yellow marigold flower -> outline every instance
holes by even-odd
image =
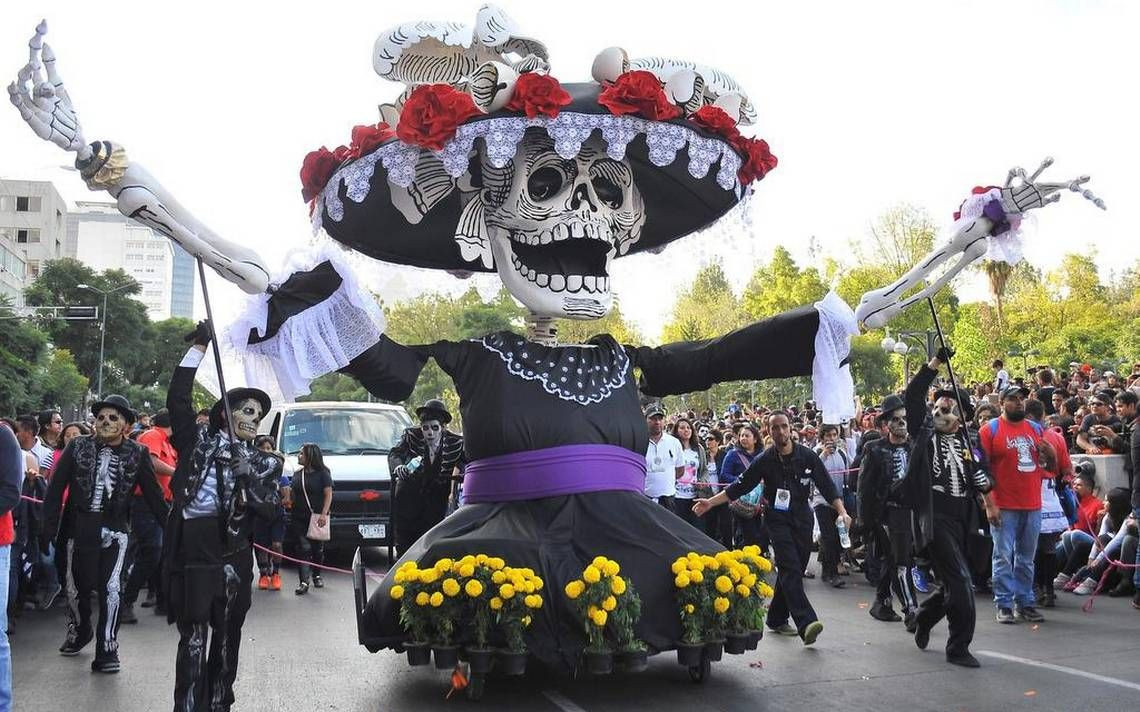
[[[522,584],[522,589],[525,593],[529,594],[534,593],[535,589],[534,583],[528,580],[524,580]]]
[[[743,577],[742,583],[749,588],[754,587],[757,581],[757,577],[754,574],[750,573]]]
[[[620,571],[620,567],[617,561],[609,560],[604,563],[603,572],[608,576],[612,576],[617,575]]]
[[[730,602],[728,598],[722,597],[717,597],[714,601],[714,610],[720,614],[726,613],[730,606]]]
[[[713,571],[717,571],[720,567],[720,563],[716,559],[712,557],[705,557],[702,561],[705,567]]]
[[[489,602],[490,608],[495,611],[497,611],[501,609],[503,605],[503,600],[497,597],[492,597]]]
[[[588,606],[587,613],[588,616],[592,617],[596,611],[601,610],[596,606],[592,604]]]
[[[441,606],[444,600],[444,597],[442,593],[438,591],[432,593],[429,600],[432,607],[437,607]]]
[[[760,552],[760,549],[758,545],[745,545],[742,550],[745,553],[752,556],[759,556]]]
[[[544,582],[541,577],[535,576],[532,581],[534,588],[536,592],[542,590],[544,586]]]
[[[695,559],[699,560],[702,556],[694,552],[688,552],[685,556],[690,561]]]
[[[404,587],[398,584],[393,586],[390,590],[390,597],[393,599],[398,600],[402,598],[404,594]]]
[[[483,584],[477,579],[469,579],[464,586],[465,591],[469,597],[477,597],[481,595],[483,591]]]
[[[423,572],[420,570],[412,568],[404,572],[405,576],[405,583],[412,583],[421,581]]]
[[[685,559],[679,559],[674,561],[671,567],[671,572],[675,575],[687,570],[688,566],[688,561]]]
[[[522,618],[521,621],[523,623],[524,627],[528,627],[532,624],[532,620],[531,616],[527,615]]]
[[[481,565],[486,563],[489,557],[485,554],[481,553],[476,555],[475,559],[477,564]]]
[[[504,583],[506,579],[506,576],[503,571],[493,571],[491,578],[492,582],[496,584],[496,585]]]
[[[461,564],[459,567],[458,573],[461,577],[465,578],[469,578],[473,576],[475,571],[475,568],[473,564]]]
[[[721,575],[716,578],[715,583],[716,590],[721,593],[726,593],[732,590],[733,586],[733,583],[728,576]]]
[[[741,581],[742,576],[738,568],[730,568],[728,574],[733,583]]]
[[[774,594],[774,590],[767,583],[761,582],[758,587],[758,591],[759,595],[765,598],[771,598]]]
[[[453,564],[453,560],[449,558],[444,558],[437,561],[434,567],[440,574],[442,574],[450,570]]]
[[[689,576],[685,573],[681,573],[676,576],[674,581],[676,588],[686,588],[690,584],[690,580]]]
[[[433,583],[439,578],[440,574],[434,569],[426,569],[420,571],[420,580],[422,583],[429,584]]]
[[[417,562],[409,560],[405,562],[400,566],[400,570],[408,570],[417,568]]]
[[[603,568],[607,560],[606,557],[599,555],[592,560],[591,565],[592,565],[600,570]]]
[[[736,592],[743,598],[748,598],[750,594],[750,588],[743,584],[738,584],[736,587]]]
[[[583,572],[583,579],[588,583],[596,583],[600,580],[601,576],[599,569],[591,564],[590,566],[587,566]]]
[[[500,597],[505,600],[509,600],[514,596],[516,592],[514,587],[511,583],[506,583],[499,587],[501,588],[499,590]]]
[[[612,611],[616,608],[617,602],[615,597],[611,595],[604,599],[601,606],[603,610],[607,611]]]
[[[469,554],[460,559],[460,564],[469,564],[474,565],[476,562],[476,556]]]
[[[502,558],[498,557],[493,557],[488,559],[487,564],[491,569],[495,571],[500,570],[506,565]]]
[[[419,592],[416,596],[415,603],[420,606],[426,606],[430,601],[430,595],[426,592]]]
[[[698,559],[690,561],[688,567],[690,571],[702,572],[707,568],[704,562]]]
[[[535,576],[535,572],[530,567],[526,567],[520,570],[521,574],[526,578],[532,578]]]
[[[406,579],[406,572],[403,570],[398,570],[394,576],[394,583],[399,584],[405,583]]]
[[[532,594],[526,596],[524,600],[525,605],[529,608],[536,609],[540,608],[542,605],[542,600],[541,596]]]
[[[692,604],[687,604],[684,606],[684,610],[686,614],[693,614],[695,611],[695,606]]]
[[[574,580],[568,583],[567,583],[564,590],[567,596],[572,599],[578,598],[584,590],[585,586],[583,582],[579,580]]]
[[[765,572],[766,573],[772,571],[772,565],[770,561],[766,558],[762,557],[757,557],[756,563],[761,572]]]
[[[622,577],[619,575],[612,577],[610,584],[611,592],[616,595],[623,595],[627,589],[626,583]]]
[[[700,571],[692,571],[688,573],[691,583],[699,583],[703,582],[703,573]]]
[[[594,624],[599,627],[603,627],[606,623],[608,618],[608,613],[604,610],[597,610],[592,614],[591,618]]]
[[[441,586],[443,593],[450,597],[453,597],[458,594],[461,588],[458,582],[453,578],[448,578],[443,581]]]

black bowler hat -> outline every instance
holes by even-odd
[[[878,417],[878,421],[883,421],[889,418],[892,412],[899,409],[905,408],[905,403],[899,395],[895,394],[891,394],[885,398],[880,407],[880,413]]]
[[[263,417],[271,407],[271,401],[269,397],[264,391],[254,388],[242,387],[231,389],[227,392],[226,399],[232,407],[247,399],[255,399],[261,407]],[[210,429],[220,431],[225,429],[223,400],[219,399],[210,409]]]
[[[451,422],[452,418],[445,405],[440,399],[430,399],[415,410],[417,416],[421,421],[428,420],[439,420],[441,424],[445,425]]]
[[[101,400],[94,403],[91,407],[91,414],[97,416],[98,412],[104,408],[110,407],[116,410],[130,423],[134,423],[137,418],[137,414],[131,407],[129,402],[124,396],[116,394],[111,394]]]
[[[935,391],[931,400],[936,401],[941,398],[947,397],[960,403],[961,407],[965,409],[964,417],[968,420],[972,420],[974,415],[974,411],[968,391],[961,387],[958,388],[957,392],[951,387],[942,387]]]

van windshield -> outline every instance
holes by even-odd
[[[322,408],[290,410],[286,412],[281,431],[281,451],[287,454],[296,454],[305,443],[316,443],[325,455],[387,454],[398,442],[404,429],[411,423],[407,416],[397,411],[356,408]]]

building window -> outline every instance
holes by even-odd
[[[5,195],[0,195],[0,212],[8,212],[12,211],[13,205],[13,196]]]
[[[40,261],[27,261],[27,278],[34,279],[38,278],[40,271]]]
[[[22,244],[34,244],[40,242],[40,233],[39,229],[30,228],[26,229],[17,229],[16,233],[17,237],[16,242]]]
[[[17,196],[16,199],[16,212],[40,212],[42,199],[39,197]]]

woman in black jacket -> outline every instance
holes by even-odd
[[[327,526],[332,497],[333,482],[330,470],[323,464],[323,456],[319,446],[313,443],[303,445],[298,456],[299,468],[292,478],[289,497],[293,501],[290,528],[298,543],[298,558],[319,565],[324,564],[324,541],[307,538],[311,516],[315,511],[319,516],[318,521],[319,526]],[[319,569],[314,570],[309,564],[299,564],[300,583],[294,594],[303,595],[308,592],[310,576],[315,587],[323,588],[323,581]]]

